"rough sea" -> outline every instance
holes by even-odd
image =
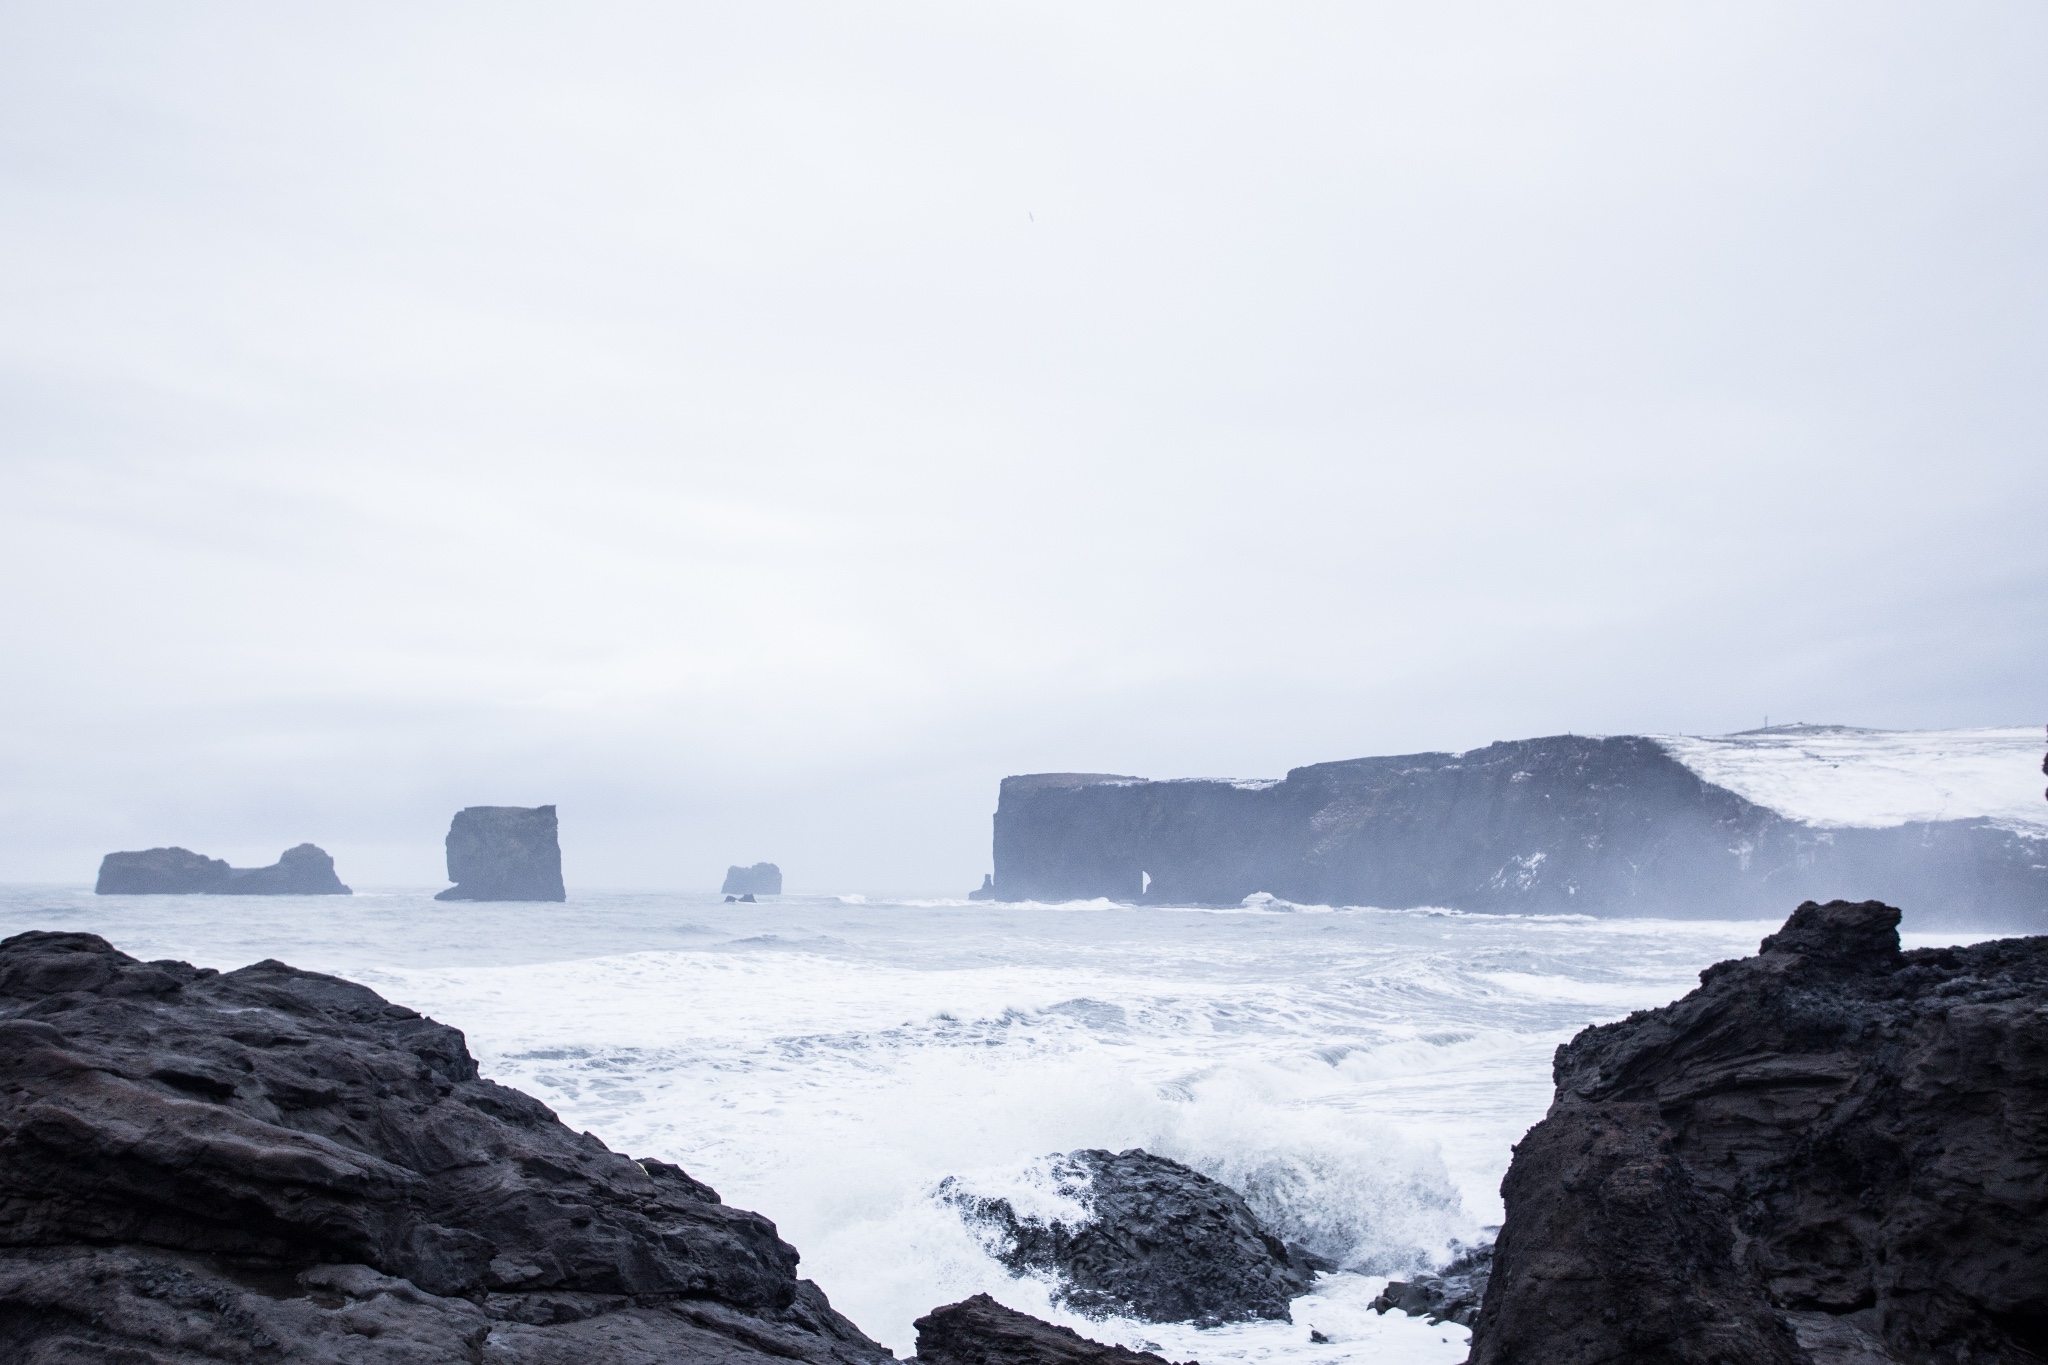
[[[0,936],[28,929],[89,929],[140,959],[177,958],[226,970],[266,958],[350,978],[464,1031],[487,1076],[531,1093],[620,1152],[676,1161],[735,1204],[770,1216],[841,1311],[902,1356],[914,1349],[913,1318],[977,1291],[1095,1337],[1203,1362],[1463,1361],[1468,1332],[1366,1307],[1388,1277],[1427,1267],[1500,1223],[1498,1188],[1513,1144],[1549,1105],[1551,1051],[1580,1029],[1682,996],[1711,962],[1751,953],[1774,923],[1499,917],[1256,903],[1220,910],[787,896],[752,906],[674,893],[583,893],[564,905],[440,904],[426,891],[360,892],[351,898],[97,897],[82,889],[0,889]],[[1344,1265],[1293,1306],[1294,1321],[1208,1329],[1073,1317],[1052,1304],[1046,1283],[1012,1277],[934,1191],[946,1176],[1028,1208],[1060,1212],[1042,1158],[1081,1147],[1150,1149],[1237,1187],[1275,1230]],[[1909,944],[1973,941],[1969,935],[1917,935]]]

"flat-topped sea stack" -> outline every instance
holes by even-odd
[[[1051,773],[1004,778],[994,821],[994,878],[976,899],[1060,901],[1098,898],[1159,903],[1234,904],[1257,892],[1304,904],[1450,908],[1481,912],[1733,918],[1767,917],[1792,900],[1882,895],[1912,906],[1916,924],[2048,930],[2048,811],[2032,787],[2039,742],[2033,730],[1886,732],[1830,727],[1781,727],[1723,738],[1562,736],[1494,744],[1473,751],[1356,759],[1297,768],[1278,780],[1154,780],[1119,774]]]
[[[563,1125],[540,1101],[482,1078],[461,1034],[353,983],[268,961],[223,974],[174,961],[138,962],[91,934],[33,932],[0,941],[0,1360],[36,1365],[199,1365],[203,1362],[401,1365],[469,1361],[530,1365],[691,1361],[720,1365],[893,1365],[893,1359],[794,1273],[799,1257],[764,1216],[724,1205],[713,1190],[663,1160],[632,1160]]]
[[[179,847],[112,853],[103,858],[95,888],[96,894],[237,894],[260,895],[350,895],[352,890],[338,879],[332,857],[311,842],[286,850],[275,864],[258,868],[233,868],[223,860],[210,858]]]
[[[457,813],[446,838],[447,873],[456,885],[438,894],[436,900],[513,901],[564,901],[565,891],[561,868],[556,807],[549,805],[532,808],[489,806],[469,807]]]
[[[1741,1365],[1924,1365],[2048,1360],[2048,937],[1901,952],[1898,910],[1878,903],[1803,904],[1755,956],[1707,968],[1700,988],[1673,1004],[1582,1032],[1555,1055],[1555,1103],[1517,1147],[1502,1188],[1506,1209],[1473,1339],[1472,1365],[1582,1365],[1627,1361]]]
[[[782,890],[782,872],[775,863],[760,862],[748,867],[736,865],[729,866],[720,894],[733,895],[780,895]]]

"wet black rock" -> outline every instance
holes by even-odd
[[[563,901],[565,897],[555,806],[529,808],[478,806],[457,812],[446,839],[447,873],[456,885],[438,894],[436,900],[519,901]]]
[[[481,1079],[459,1033],[345,981],[266,961],[224,975],[173,961],[139,963],[89,933],[25,933],[0,943],[0,1360],[187,1365],[202,1361],[505,1362],[806,1361],[816,1365],[884,1365],[890,1358],[794,1274],[798,1256],[760,1215],[725,1207],[710,1188],[660,1160],[633,1161],[568,1128],[532,1097]]]
[[[1381,1315],[1396,1308],[1409,1316],[1426,1316],[1431,1325],[1450,1321],[1469,1328],[1475,1325],[1490,1275],[1493,1250],[1491,1243],[1460,1252],[1442,1270],[1405,1281],[1391,1281],[1369,1306]]]
[[[1051,1159],[1059,1192],[1089,1211],[1086,1219],[1073,1224],[1018,1213],[1007,1200],[973,1194],[950,1177],[941,1187],[942,1196],[994,1239],[994,1254],[1015,1273],[1048,1272],[1059,1279],[1058,1299],[1069,1309],[1091,1316],[1122,1315],[1155,1322],[1193,1322],[1203,1326],[1257,1319],[1289,1320],[1289,1300],[1309,1291],[1317,1270],[1334,1268],[1266,1232],[1238,1192],[1181,1164],[1135,1148],[1119,1154],[1091,1148]]]
[[[349,895],[352,891],[337,878],[332,858],[316,845],[305,843],[285,851],[274,865],[257,868],[232,868],[223,860],[209,858],[178,847],[107,854],[103,859],[95,888],[97,894],[178,894]]]
[[[722,894],[752,898],[759,895],[781,895],[783,880],[781,871],[777,865],[769,862],[761,862],[748,867],[730,865],[721,889]]]
[[[1161,1355],[1091,1341],[1070,1329],[1050,1324],[997,1303],[988,1294],[977,1294],[966,1300],[938,1308],[913,1323],[917,1333],[917,1361],[922,1365],[1170,1365]]]
[[[1900,951],[1897,910],[1875,902],[1805,904],[1750,958],[1716,964],[1682,1001],[1582,1033],[1557,1053],[1553,1108],[1516,1149],[1503,1189],[1507,1212],[1473,1345],[1473,1365],[1634,1361],[1903,1365],[2048,1359],[2048,938],[2007,939],[1969,947]]]

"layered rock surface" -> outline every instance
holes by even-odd
[[[1901,952],[1898,911],[1878,903],[1803,904],[1755,957],[1709,967],[1699,989],[1672,1005],[1582,1033],[1556,1055],[1554,1107],[1518,1147],[1502,1189],[1508,1208],[1473,1345],[1473,1365],[1639,1361],[1896,1365],[2048,1359],[2048,938]]]
[[[1010,901],[1107,898],[1168,903],[1232,904],[1261,891],[1298,904],[1437,906],[1475,911],[1726,917],[1771,915],[1801,898],[1883,893],[1907,900],[1923,922],[2048,930],[2048,837],[1992,818],[1912,820],[1883,827],[1827,827],[1781,814],[1700,777],[1653,738],[1567,736],[1495,744],[1468,752],[1367,758],[1296,768],[1281,781],[1156,781],[1116,774],[1051,773],[1004,778],[994,821],[992,896]]]
[[[794,1274],[798,1256],[760,1215],[724,1206],[710,1188],[660,1160],[633,1161],[566,1127],[533,1098],[480,1078],[460,1034],[351,983],[266,961],[224,975],[176,962],[139,963],[92,934],[28,933],[0,942],[0,1359],[174,1365],[203,1361],[806,1361],[816,1365],[879,1365],[890,1358]]]
[[[1090,1316],[1116,1314],[1156,1322],[1192,1322],[1207,1326],[1257,1319],[1289,1320],[1289,1301],[1311,1289],[1316,1270],[1332,1268],[1266,1232],[1238,1192],[1183,1165],[1135,1148],[1116,1155],[1101,1149],[1082,1149],[1054,1159],[1053,1172],[1060,1194],[1087,1210],[1087,1217],[1071,1222],[1019,1214],[1006,1199],[975,1195],[950,1179],[942,1185],[942,1196],[993,1237],[996,1257],[1015,1272],[1047,1272],[1059,1280],[1058,1297],[1065,1306]]]
[[[550,805],[531,808],[483,806],[465,808],[454,816],[445,842],[448,879],[458,884],[437,894],[436,900],[519,901],[563,901],[566,897],[562,873],[556,807]]]
[[[352,890],[338,880],[331,856],[317,846],[306,842],[285,851],[274,865],[258,868],[233,868],[223,860],[210,858],[179,847],[112,853],[103,858],[95,888],[96,894],[237,894],[348,895]]]

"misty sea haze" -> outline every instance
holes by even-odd
[[[535,1095],[616,1150],[679,1162],[734,1204],[770,1215],[839,1308],[901,1355],[914,1348],[913,1318],[977,1291],[1095,1336],[1203,1361],[1463,1360],[1467,1331],[1366,1309],[1388,1275],[1421,1267],[1501,1220],[1497,1188],[1512,1145],[1550,1102],[1550,1051],[1580,1028],[1681,996],[1708,963],[1750,953],[1775,923],[1531,918],[1256,905],[1226,910],[1078,904],[1036,907],[796,895],[749,906],[678,893],[578,893],[565,904],[437,904],[428,891],[367,891],[350,898],[94,896],[82,889],[14,886],[0,893],[0,930],[89,929],[140,959],[172,957],[226,970],[269,957],[351,978],[464,1031],[486,1075]],[[1057,1207],[1035,1160],[1074,1148],[1135,1146],[1181,1160],[1240,1189],[1276,1230],[1347,1266],[1294,1306],[1294,1321],[1212,1329],[1078,1318],[1060,1311],[1039,1282],[1011,1277],[932,1191],[945,1176],[1028,1207]],[[1908,935],[1913,943],[1967,941],[1962,935]]]

